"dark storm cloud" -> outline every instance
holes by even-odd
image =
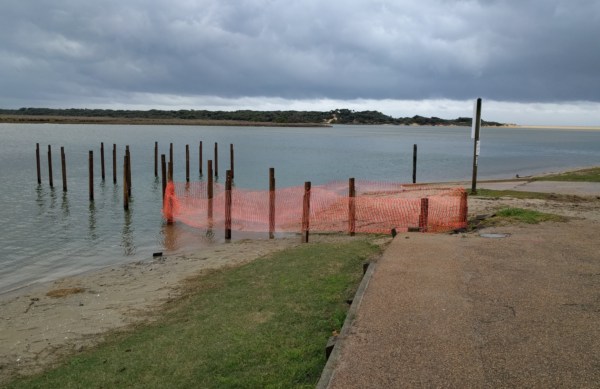
[[[205,95],[232,98],[247,96],[282,97],[292,99],[330,98],[335,99],[428,99],[432,98],[465,99],[477,96],[506,101],[600,101],[600,2],[593,0],[468,1],[454,0],[390,1],[248,0],[157,0],[103,1],[55,0],[51,2],[32,0],[9,0],[3,3],[0,18],[0,105],[17,104],[26,101],[118,100],[132,93],[163,94],[185,96]]]

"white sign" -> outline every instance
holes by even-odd
[[[480,142],[481,141],[477,140],[476,145],[476,156],[479,156],[480,154]]]
[[[475,130],[476,124],[475,126],[476,121],[477,107],[477,99],[474,103],[472,119],[471,138],[472,139],[476,138],[475,137]]]

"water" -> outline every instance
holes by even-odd
[[[267,190],[269,167],[276,167],[277,187],[300,185],[309,180],[315,185],[338,179],[350,178],[411,182],[413,144],[418,144],[418,182],[468,180],[471,176],[473,147],[469,128],[453,127],[341,126],[330,128],[286,128],[21,124],[0,124],[0,251],[0,293],[25,285],[106,266],[151,258],[153,252],[162,251],[168,254],[220,243],[222,235],[207,236],[205,232],[180,225],[166,226],[161,217],[161,182],[154,178],[154,142],[159,141],[159,153],[168,155],[168,144],[173,141],[175,149],[174,173],[176,181],[185,181],[185,144],[191,144],[191,180],[198,180],[198,142],[204,141],[204,170],[207,160],[213,157],[214,141],[219,143],[219,172],[222,178],[229,167],[229,143],[235,143],[235,186]],[[591,165],[600,165],[600,132],[528,129],[482,128],[479,178],[503,178]],[[128,214],[122,208],[122,167],[125,144],[130,145],[132,158],[133,196]],[[92,204],[88,199],[88,150],[94,150],[95,200]],[[63,194],[60,167],[60,146],[64,146],[67,160],[68,192]],[[42,167],[42,186],[36,182],[35,142],[40,143]],[[53,153],[54,189],[48,186],[47,147],[50,143]],[[118,184],[112,184],[112,143],[118,146]],[[100,180],[100,142],[105,142],[106,182]]]

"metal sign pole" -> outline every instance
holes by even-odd
[[[476,183],[477,185],[477,178],[478,160],[480,152],[480,143],[479,136],[480,138],[481,115],[481,98],[478,98],[476,102],[475,114],[473,118],[472,131],[472,138],[474,138],[474,147],[473,166],[472,183],[471,194],[476,194],[477,192]]]

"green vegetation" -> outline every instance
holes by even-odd
[[[580,202],[587,201],[586,199],[575,195],[571,195],[550,193],[533,192],[510,190],[477,189],[477,197],[484,197],[494,199],[499,199],[503,197],[509,197],[517,199],[530,199],[549,200],[565,202]]]
[[[436,117],[429,118],[420,116],[394,118],[377,111],[355,111],[347,109],[338,109],[330,111],[259,111],[247,110],[225,111],[189,110],[149,110],[145,111],[131,110],[83,109],[21,108],[17,110],[0,109],[1,121],[32,121],[36,118],[49,117],[76,118],[106,118],[128,120],[137,119],[160,120],[177,120],[190,121],[194,120],[217,121],[230,121],[256,123],[267,123],[290,124],[294,123],[343,124],[383,124],[406,125],[426,125],[430,126],[445,125],[471,126],[472,118],[461,117],[456,119],[443,119]],[[484,126],[499,126],[504,125],[496,122],[481,121]]]
[[[600,182],[600,167],[596,167],[558,174],[539,177],[535,178],[535,180],[542,181],[564,181],[587,182]]]
[[[548,221],[553,221],[562,222],[568,220],[565,217],[558,215],[540,212],[538,211],[519,208],[503,208],[497,211],[493,216],[482,221],[476,227],[480,228],[485,227],[518,223],[535,224]]]
[[[188,290],[183,298],[168,305],[158,320],[125,333],[115,334],[97,348],[83,352],[68,360],[60,367],[41,375],[13,382],[9,388],[110,388],[114,387],[173,388],[240,388],[304,388],[315,387],[325,363],[324,347],[332,331],[339,331],[347,310],[346,299],[352,297],[362,276],[361,262],[379,251],[378,247],[360,238],[349,243],[337,244],[309,244],[286,250],[239,267],[215,271],[190,280]]]

